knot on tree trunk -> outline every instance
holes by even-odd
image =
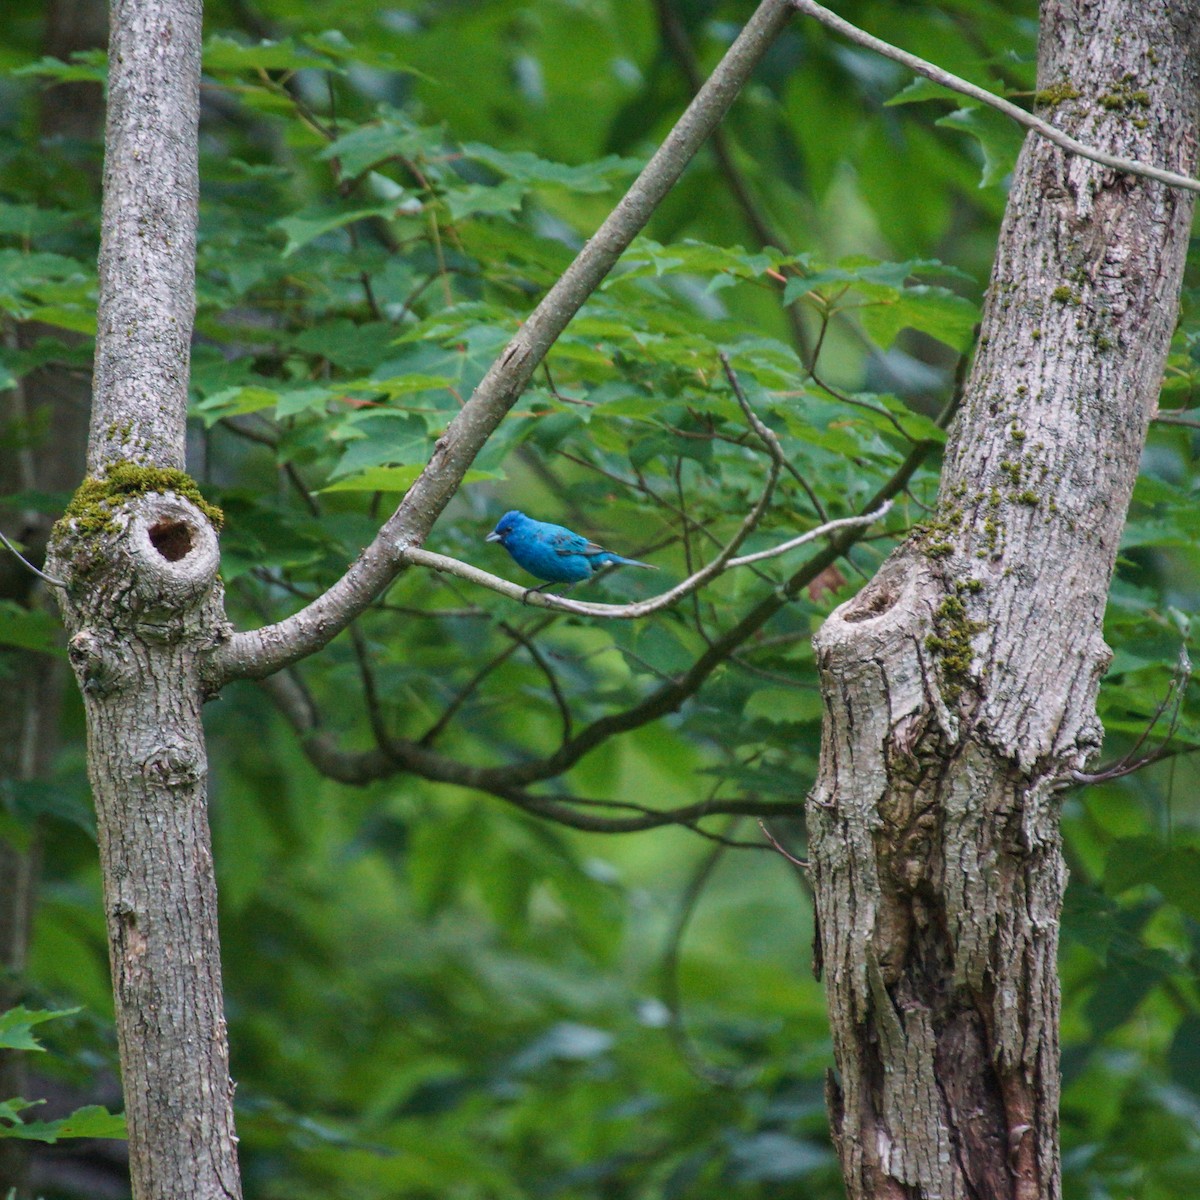
[[[172,491],[110,495],[73,508],[55,529],[48,560],[69,584],[59,597],[70,638],[69,657],[86,694],[99,697],[117,692],[144,667],[135,645],[146,648],[189,645],[199,652],[223,637],[226,631],[220,580],[218,539],[209,513],[189,496]]]

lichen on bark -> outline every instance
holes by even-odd
[[[1031,137],[1014,174],[976,358],[949,443],[935,516],[888,560],[862,593],[833,613],[815,639],[826,705],[819,779],[809,801],[810,854],[838,1074],[829,1082],[833,1129],[851,1199],[1052,1200],[1059,1196],[1057,939],[1065,877],[1058,828],[1058,790],[1097,750],[1101,735],[1094,698],[1110,654],[1102,638],[1103,611],[1121,530],[1174,323],[1192,213],[1191,194],[1113,173]],[[1042,103],[1057,102],[1056,123],[1106,150],[1195,174],[1200,81],[1200,0],[1078,4],[1055,0],[1044,5],[1039,60]],[[1144,74],[1150,47],[1158,55],[1152,79]],[[1121,105],[1103,102],[1121,80]]]

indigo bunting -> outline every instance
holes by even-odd
[[[587,579],[608,565],[627,565],[656,570],[652,565],[611,553],[581,535],[561,526],[534,520],[519,511],[513,510],[505,513],[485,540],[500,543],[524,570],[545,582],[539,588],[558,583],[573,584]]]

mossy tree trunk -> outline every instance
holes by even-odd
[[[935,517],[890,558],[867,588],[829,617],[816,639],[826,708],[820,776],[808,805],[813,873],[838,1075],[829,1086],[833,1130],[851,1199],[1052,1200],[1059,1195],[1058,927],[1066,875],[1060,846],[1058,792],[1100,745],[1095,693],[1110,656],[1101,623],[1118,544],[1175,319],[1193,208],[1191,194],[1105,170],[1030,136],[1016,170],[989,291],[978,353],[947,453]],[[1093,145],[1191,175],[1196,168],[1200,2],[1048,0],[1043,9],[1038,85],[1055,98],[1054,123]]]
[[[201,21],[201,0],[112,0],[97,346],[86,481],[51,540],[48,570],[69,585],[60,596],[72,664],[83,695],[87,719],[89,772],[95,804],[135,1200],[223,1200],[240,1195],[221,980],[215,883],[207,815],[207,761],[200,713],[206,697],[200,670],[213,646],[226,636],[215,525],[220,522],[183,473],[190,341],[193,323]]]

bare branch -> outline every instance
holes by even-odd
[[[1155,423],[1193,428],[1200,428],[1200,419],[1185,415],[1187,411],[1182,409],[1177,411],[1171,410],[1160,410],[1156,411],[1152,419]]]
[[[255,631],[236,634],[214,654],[213,674],[217,683],[241,677],[261,677],[320,649],[370,604],[403,568],[411,549],[420,545],[459,485],[478,452],[522,392],[532,374],[567,324],[611,269],[722,118],[791,14],[790,0],[764,0],[622,200],[529,317],[438,440],[429,463],[374,540],[337,583],[306,608],[279,623]]]
[[[523,646],[532,660],[542,672],[550,688],[562,722],[562,737],[565,742],[571,738],[573,731],[572,716],[568,702],[555,673],[546,657],[534,640],[534,636],[545,624],[540,624],[529,634],[508,622],[502,620],[499,625],[504,632]]]
[[[719,358],[731,387],[751,427],[765,446],[769,454],[780,468],[787,471],[804,491],[822,521],[828,521],[827,512],[812,487],[787,457],[777,436],[757,415],[752,408],[727,354],[720,350]]]
[[[867,33],[812,0],[789,0],[796,10],[815,19],[855,43],[903,65],[939,85],[978,101],[1000,112],[1066,151],[1115,170],[1194,192],[1200,191],[1200,180],[1171,171],[1105,152],[1081,142],[1016,105],[931,63]]]
[[[1116,762],[1093,773],[1078,771],[1070,772],[1070,781],[1077,784],[1090,784],[1108,781],[1126,776],[1180,752],[1169,748],[1181,718],[1184,695],[1192,674],[1192,664],[1185,644],[1180,649],[1174,674],[1166,692],[1132,747]],[[1138,754],[1169,707],[1171,711],[1162,745],[1144,755]]]
[[[790,853],[777,839],[762,819],[760,817],[758,824],[761,830],[773,849],[781,855],[794,866],[801,870],[807,870],[811,864],[807,860],[799,858]]]
[[[729,1088],[743,1086],[753,1077],[753,1072],[731,1070],[709,1062],[689,1035],[684,1022],[680,973],[681,947],[686,932],[704,889],[712,877],[727,848],[724,840],[732,836],[739,822],[736,816],[728,822],[722,840],[715,845],[695,868],[681,896],[679,909],[668,936],[662,959],[662,998],[670,1016],[669,1032],[684,1062],[698,1077],[715,1086]]]
[[[735,558],[733,552],[758,520],[759,504],[742,523],[742,527],[722,552],[708,564],[669,590],[647,599],[626,604],[579,601],[556,595],[536,592],[453,558],[417,548],[408,549],[404,554],[407,561],[472,582],[529,605],[582,615],[611,619],[636,619],[666,609],[726,570],[775,557],[839,530],[863,528],[877,521],[889,511],[893,502],[889,499],[864,516],[842,518],[828,522],[772,548]]]
[[[748,182],[735,161],[730,141],[723,128],[717,128],[712,136],[712,150],[720,172],[744,218],[760,245],[787,251],[788,247],[779,232],[773,229],[753,195]],[[702,85],[703,76],[684,23],[676,11],[672,0],[654,0],[664,45],[676,61],[692,92],[697,92]],[[785,308],[797,352],[802,360],[809,357],[809,337],[802,318],[800,304],[797,300]]]
[[[0,531],[0,542],[32,573],[50,585],[65,590],[68,586],[65,582],[45,573],[28,560],[17,550],[15,545]]]

